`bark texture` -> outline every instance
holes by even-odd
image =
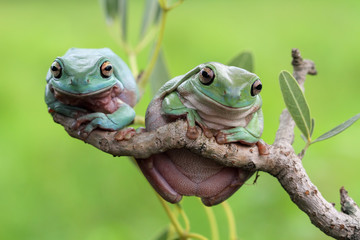
[[[73,137],[80,139],[94,146],[103,151],[116,156],[132,156],[136,158],[146,158],[153,154],[176,148],[185,148],[195,153],[212,159],[226,166],[241,167],[251,170],[257,170],[269,173],[277,179],[295,204],[308,215],[312,223],[326,234],[337,239],[360,239],[360,212],[359,208],[343,187],[340,191],[341,201],[341,212],[337,211],[332,204],[326,201],[317,188],[311,181],[304,168],[300,157],[296,155],[292,146],[294,135],[294,129],[295,123],[286,109],[281,113],[279,126],[273,145],[268,145],[269,155],[259,155],[257,147],[250,147],[237,144],[230,144],[218,145],[214,138],[207,138],[199,127],[200,136],[195,140],[191,140],[186,137],[187,123],[183,120],[179,120],[161,127],[154,131],[138,133],[129,140],[119,141],[115,140],[116,132],[109,132],[95,129],[85,140],[73,127],[76,120],[57,114],[53,115],[54,121],[64,126],[66,131]],[[303,60],[298,49],[293,49],[292,53],[294,73],[293,74],[303,89],[307,74],[316,75],[315,63],[309,60]]]

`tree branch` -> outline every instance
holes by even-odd
[[[179,120],[161,127],[155,131],[138,133],[129,140],[119,141],[115,140],[116,132],[111,132],[100,130],[94,130],[85,140],[73,127],[76,120],[64,116],[56,113],[53,115],[54,121],[63,125],[70,136],[80,139],[94,146],[103,151],[116,156],[133,156],[137,158],[146,158],[154,154],[177,148],[185,148],[195,153],[214,160],[221,164],[228,166],[245,168],[251,170],[258,170],[266,172],[277,178],[294,203],[309,216],[311,222],[326,234],[338,239],[360,239],[360,211],[358,207],[342,187],[341,192],[341,198],[342,212],[337,211],[332,204],[326,201],[317,188],[311,181],[302,165],[301,159],[296,155],[292,146],[295,124],[286,108],[281,114],[279,128],[273,145],[268,146],[269,150],[269,155],[259,155],[257,147],[250,147],[239,144],[230,144],[218,145],[214,138],[207,138],[198,127],[200,135],[196,140],[191,140],[186,137],[187,123],[183,120]],[[316,74],[315,66],[312,61],[302,59],[298,50],[293,48],[292,55],[293,59],[294,75],[302,88],[307,74]]]

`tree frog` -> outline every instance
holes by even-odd
[[[147,109],[146,116],[146,131],[154,130],[179,118],[186,118],[188,124],[187,137],[195,140],[199,134],[196,124],[202,129],[207,138],[214,137],[219,144],[235,142],[248,145],[258,144],[260,154],[267,154],[266,146],[260,139],[263,129],[262,101],[259,94],[262,88],[262,84],[258,76],[238,67],[228,66],[215,62],[210,62],[196,67],[184,75],[176,77],[166,83],[157,93]],[[226,167],[210,159],[199,156],[185,149],[173,149],[162,153],[153,155],[147,159],[137,159],[138,165],[149,182],[164,199],[172,203],[179,202],[183,195],[200,197],[205,205],[210,206],[218,204],[225,200],[241,187],[244,183],[254,172],[239,168]]]
[[[47,83],[45,94],[45,101],[48,107],[50,113],[55,112],[77,119],[77,124],[73,127],[78,128],[82,124],[86,124],[83,133],[88,134],[92,131],[97,128],[109,130],[118,130],[123,128],[133,122],[135,116],[135,112],[132,107],[137,103],[139,96],[137,85],[131,72],[123,60],[108,48],[98,49],[90,49],[70,48],[64,56],[56,58],[48,71],[46,78]]]

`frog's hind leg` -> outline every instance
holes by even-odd
[[[218,204],[226,200],[227,199],[237,191],[253,174],[254,172],[247,171],[242,169],[238,169],[237,175],[229,185],[227,186],[220,192],[214,196],[208,197],[202,197],[201,199],[204,205],[209,206],[217,205]]]
[[[162,197],[166,200],[172,203],[176,203],[180,201],[182,198],[182,196],[172,188],[164,178],[155,167],[155,160],[161,158],[167,158],[167,156],[163,153],[159,153],[161,154],[157,154],[153,155],[147,159],[136,159],[137,162],[139,167],[146,178],[153,187],[161,197]]]

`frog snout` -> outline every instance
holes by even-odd
[[[224,90],[224,96],[225,102],[229,105],[233,105],[240,101],[241,95],[241,91],[237,89],[226,89],[228,90]]]
[[[68,83],[69,85],[76,86],[88,84],[90,83],[90,81],[87,77],[87,79],[80,79],[70,78],[69,82]]]

